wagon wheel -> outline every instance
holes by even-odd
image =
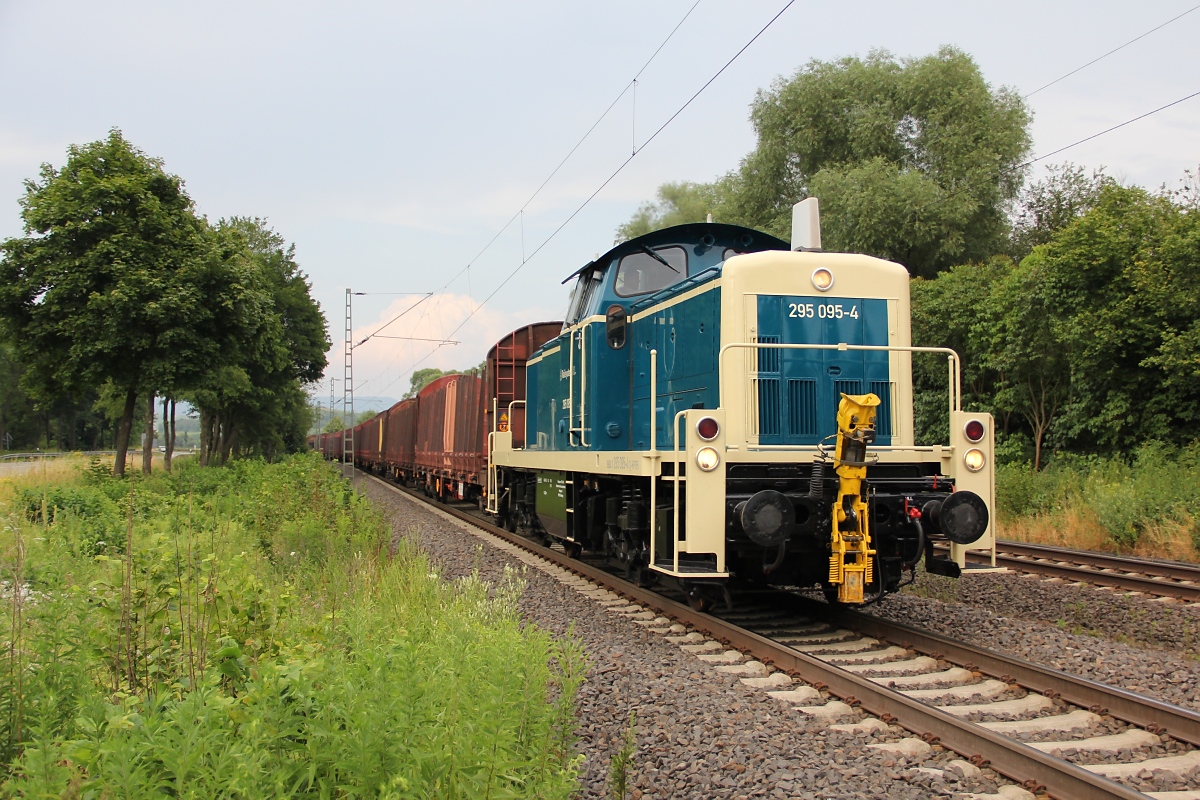
[[[572,559],[578,559],[582,551],[582,546],[579,542],[564,541],[563,544],[566,555]]]

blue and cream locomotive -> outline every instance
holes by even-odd
[[[815,199],[795,207],[792,245],[762,232],[725,224],[701,223],[669,227],[620,244],[575,272],[568,313],[560,335],[543,345],[527,360],[522,441],[498,428],[490,432],[487,508],[509,527],[523,526],[558,540],[571,552],[591,550],[621,561],[638,579],[674,580],[700,605],[719,595],[729,580],[823,587],[832,600],[862,604],[895,590],[923,556],[929,572],[957,575],[966,548],[991,549],[994,496],[991,416],[960,410],[958,358],[949,350],[911,346],[908,271],[900,265],[864,255],[821,252]],[[911,363],[914,352],[939,352],[948,362],[951,441],[946,445],[915,445]],[[935,540],[951,541],[951,558],[934,557]],[[519,411],[496,408],[491,420]]]

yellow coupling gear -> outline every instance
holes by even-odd
[[[869,527],[869,510],[864,486],[867,470],[867,447],[875,441],[875,416],[881,399],[873,393],[853,396],[842,394],[837,413],[838,430],[834,466],[839,479],[838,489],[832,511],[831,549],[829,583],[838,586],[838,601],[844,603],[864,603],[865,586],[873,582],[873,557],[876,551],[872,549]]]

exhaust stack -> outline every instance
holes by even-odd
[[[821,236],[818,198],[810,197],[793,205],[791,250],[796,251],[821,251]]]

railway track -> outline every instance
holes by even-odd
[[[625,581],[602,568],[494,526],[464,509],[436,503],[382,480],[386,486],[423,501],[640,606],[694,630],[679,643],[709,662],[735,664],[749,657],[782,673],[759,680],[782,702],[794,703],[806,713],[828,716],[835,723],[858,706],[873,717],[838,727],[866,734],[896,725],[914,734],[913,741],[935,742],[1032,790],[1063,800],[1147,797],[1124,781],[1149,773],[1183,776],[1200,764],[1200,714],[1127,691],[1097,683],[939,635],[775,590],[741,597],[735,610],[713,614],[697,612],[685,603]],[[1171,800],[1200,797],[1200,791],[1162,793]],[[822,704],[822,690],[839,700]]]
[[[997,544],[997,565],[1017,571],[1040,574],[1075,582],[1081,582],[1128,592],[1135,592],[1162,597],[1171,597],[1200,604],[1200,566],[1178,562],[1160,561],[1000,540]]]

